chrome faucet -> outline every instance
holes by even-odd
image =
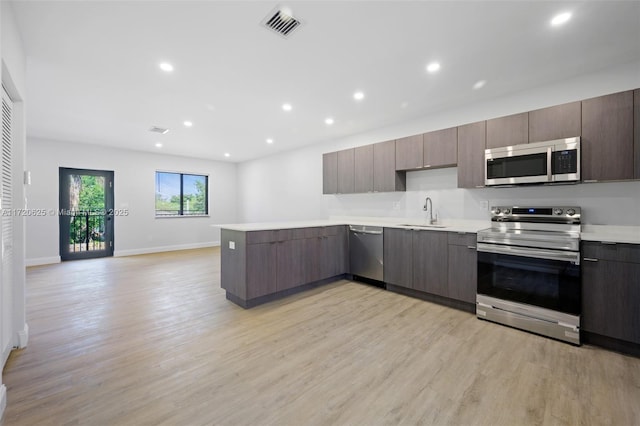
[[[424,205],[423,208],[424,211],[429,211],[429,224],[435,224],[437,221],[437,215],[435,219],[433,217],[433,210],[432,201],[430,197],[427,197]]]

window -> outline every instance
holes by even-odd
[[[166,172],[156,172],[156,185],[155,208],[156,216],[185,216],[208,215],[208,176],[204,175],[189,174]]]

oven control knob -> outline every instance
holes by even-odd
[[[505,209],[503,213],[506,215],[510,214],[510,209]]]
[[[563,210],[558,208],[556,209],[554,209],[554,214],[557,215],[561,215],[563,214]]]
[[[502,211],[498,208],[495,208],[494,210],[494,214],[500,214],[501,212]]]
[[[576,213],[574,209],[568,209],[567,211],[567,215],[572,216]]]

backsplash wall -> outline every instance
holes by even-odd
[[[474,220],[489,219],[489,211],[482,206],[485,201],[488,206],[499,205],[551,205],[578,206],[582,208],[582,219],[584,224],[601,225],[640,226],[640,181],[579,184],[548,186],[532,186],[505,188],[457,189],[457,168],[441,169],[411,172],[407,173],[407,191],[403,193],[378,193],[323,196],[329,216],[370,216],[419,218],[426,217],[427,213],[422,210],[427,196],[432,199],[434,210],[442,221],[459,219]]]

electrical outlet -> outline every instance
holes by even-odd
[[[233,241],[229,241],[229,249],[234,250],[235,250],[235,242]]]
[[[481,203],[481,208],[486,211],[490,210],[489,209],[489,204],[488,200],[482,200]]]
[[[393,202],[393,210],[400,210],[400,202]]]

